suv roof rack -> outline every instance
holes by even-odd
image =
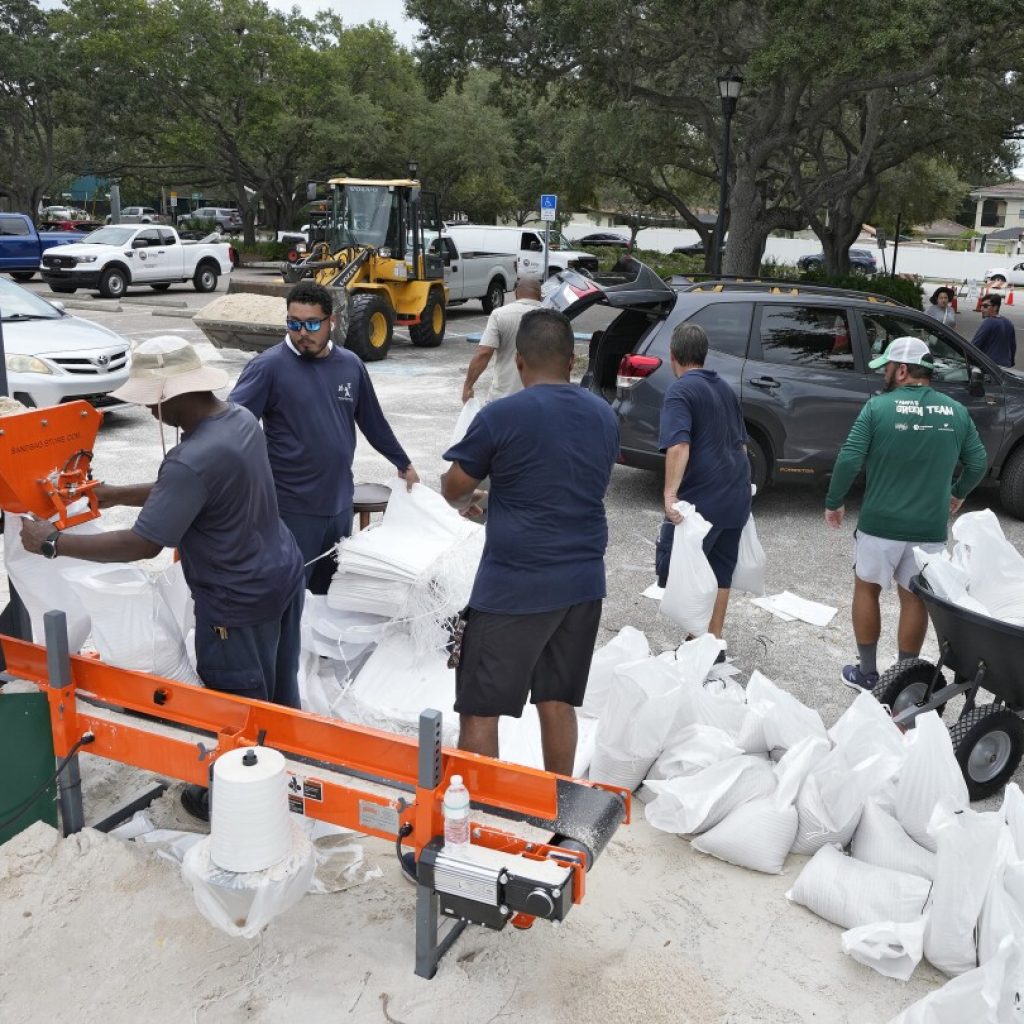
[[[677,290],[689,292],[758,291],[769,293],[798,296],[807,294],[846,298],[859,298],[870,302],[891,305],[904,305],[894,298],[879,293],[774,279],[758,278],[746,278],[735,276],[723,276],[701,280],[675,281],[671,282]]]

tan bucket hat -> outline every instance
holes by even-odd
[[[152,338],[140,343],[133,349],[129,381],[111,393],[110,397],[137,404],[153,406],[182,394],[220,390],[228,385],[229,374],[222,369],[204,365],[194,347],[179,336],[168,335]]]

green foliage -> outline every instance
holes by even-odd
[[[179,221],[178,225],[179,229],[183,231],[202,232],[208,234],[218,230],[217,221],[204,218],[189,217]]]
[[[922,289],[922,278],[911,275],[892,277],[882,275],[870,277],[862,274],[831,275],[821,271],[809,271],[799,276],[795,276],[787,279],[849,290],[868,292],[887,296],[915,309],[923,310]]]
[[[647,265],[661,277],[666,278],[676,275],[689,276],[702,273],[704,268],[704,257],[675,253],[667,254],[653,250],[636,249],[629,254]],[[599,258],[601,272],[610,271],[612,267],[622,256],[627,254],[625,248],[595,247],[581,250],[589,252]]]
[[[260,262],[272,262],[285,261],[294,247],[292,244],[273,241],[248,243],[236,247],[239,256],[240,264],[245,265]]]

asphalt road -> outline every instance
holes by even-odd
[[[823,491],[815,485],[789,484],[770,488],[755,503],[755,519],[768,561],[768,593],[787,591],[837,608],[837,615],[825,629],[776,619],[739,596],[734,598],[725,627],[730,653],[745,677],[756,667],[820,712],[828,726],[849,704],[853,693],[839,683],[839,671],[854,653],[850,619],[852,540],[858,500],[848,502],[849,520],[838,534],[827,529],[823,520]],[[486,319],[476,302],[451,309],[445,343],[439,349],[414,349],[400,330],[389,359],[369,367],[384,410],[426,484],[436,486],[445,467],[441,460],[459,411],[462,379],[473,350],[464,336],[483,329]],[[627,624],[644,630],[656,652],[676,646],[681,639],[675,626],[658,616],[656,604],[640,595],[653,580],[654,539],[661,516],[661,483],[654,473],[616,466],[607,498],[610,538],[607,560],[608,592],[602,625],[602,642]],[[167,314],[182,311],[157,303],[178,302],[196,310],[216,296],[199,295],[187,286],[176,286],[157,298],[147,291],[122,301],[123,312],[68,310],[102,323],[135,342],[161,334],[176,334],[197,344],[204,359],[215,361],[235,377],[251,356],[234,350],[215,350],[190,320]],[[159,427],[145,409],[109,414],[96,447],[96,475],[116,484],[153,478],[161,458]],[[1002,513],[995,489],[987,486],[970,497],[964,511],[993,507],[1009,539],[1024,552],[1024,524]],[[384,481],[392,468],[363,440],[355,460],[356,481]],[[894,593],[884,595],[880,664],[884,667],[896,656]],[[130,525],[135,515],[131,510],[115,510],[108,514],[112,524]],[[962,320],[961,333],[971,334],[969,314]],[[931,634],[924,654],[937,654]],[[32,289],[48,295],[47,288],[35,282]],[[581,317],[579,331],[593,328]],[[168,447],[174,443],[173,432],[166,430]]]

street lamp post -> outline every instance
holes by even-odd
[[[724,246],[725,217],[728,195],[728,170],[730,147],[731,120],[736,108],[742,85],[743,79],[736,71],[732,70],[726,74],[718,77],[717,81],[724,121],[720,168],[720,197],[712,247],[711,273],[716,276],[720,276],[722,271],[722,254]]]

